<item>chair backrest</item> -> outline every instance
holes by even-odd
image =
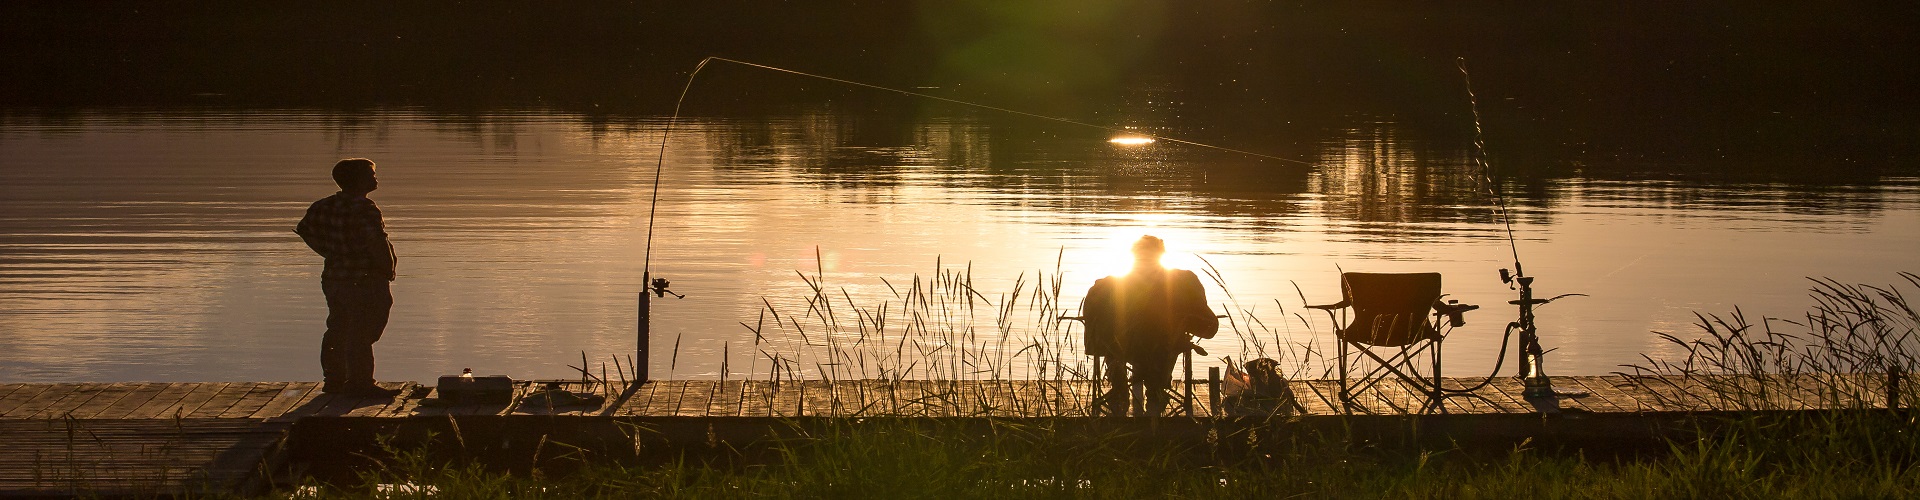
[[[1344,297],[1353,309],[1352,321],[1338,333],[1343,340],[1381,346],[1401,346],[1438,336],[1427,319],[1432,305],[1441,295],[1441,275],[1437,273],[1365,273],[1349,272],[1342,275]]]

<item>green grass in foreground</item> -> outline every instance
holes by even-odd
[[[1196,443],[1086,436],[1025,424],[1003,423],[986,430],[922,421],[848,427],[774,445],[761,463],[710,467],[686,462],[647,466],[591,465],[560,477],[498,473],[464,459],[430,459],[419,453],[398,453],[386,470],[368,472],[357,486],[309,488],[277,495],[307,498],[577,498],[668,497],[881,498],[1176,497],[1199,498],[1305,497],[1334,498],[1511,498],[1517,494],[1559,498],[1890,498],[1920,496],[1920,476],[1912,465],[1920,453],[1913,415],[1881,412],[1840,415],[1752,417],[1725,423],[1700,438],[1682,438],[1660,451],[1631,458],[1597,458],[1586,451],[1518,449],[1495,452],[1372,447],[1354,444],[1342,436],[1237,436]]]

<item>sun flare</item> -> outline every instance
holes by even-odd
[[[1084,270],[1095,277],[1112,276],[1120,276],[1129,273],[1133,269],[1134,258],[1130,248],[1142,235],[1155,234],[1152,230],[1139,227],[1118,227],[1109,232],[1096,247],[1103,250],[1085,260]],[[1163,254],[1161,260],[1163,264],[1168,260]]]
[[[1136,146],[1150,144],[1155,142],[1155,138],[1144,136],[1119,136],[1108,139],[1110,143],[1123,146]]]

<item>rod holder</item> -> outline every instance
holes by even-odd
[[[637,341],[634,368],[636,383],[645,383],[650,381],[650,359],[649,355],[651,339],[650,324],[650,277],[647,273],[643,273],[643,290],[638,294],[637,315]]]

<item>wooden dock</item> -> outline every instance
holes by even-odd
[[[232,491],[263,480],[292,424],[306,419],[353,418],[402,420],[427,417],[506,415],[708,419],[738,417],[1089,417],[1095,390],[1091,380],[994,380],[972,381],[888,380],[811,381],[668,380],[637,385],[555,382],[567,390],[604,395],[606,405],[550,407],[519,399],[544,384],[520,384],[513,404],[440,405],[436,389],[411,382],[382,384],[402,391],[397,397],[366,398],[321,394],[315,382],[0,384],[0,496],[94,493],[102,495]],[[1434,412],[1452,415],[1675,414],[1724,411],[1883,408],[1913,397],[1888,385],[1884,374],[1748,377],[1636,377],[1619,375],[1552,378],[1557,389],[1574,395],[1527,399],[1519,380],[1502,376],[1469,393],[1446,398]],[[1344,404],[1337,396],[1337,380],[1291,381],[1296,403],[1289,416],[1403,415],[1421,412],[1426,396],[1390,380]],[[1206,381],[1195,381],[1191,414],[1199,418],[1225,415]],[[1447,379],[1445,386],[1457,389],[1479,384],[1481,379]],[[1175,417],[1187,415],[1176,399]]]

